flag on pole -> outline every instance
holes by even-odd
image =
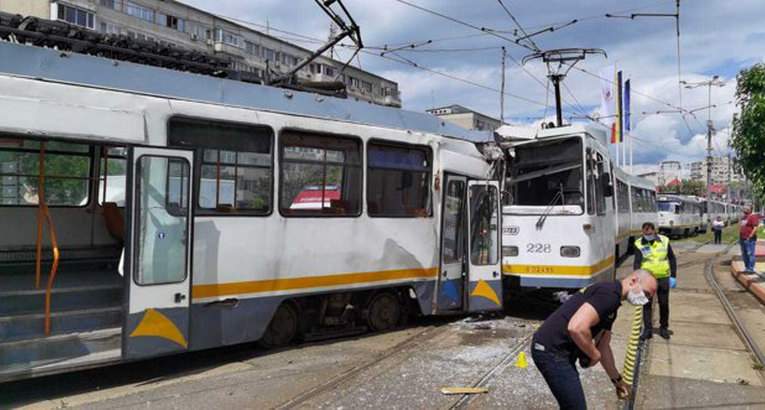
[[[599,121],[612,130],[611,140],[613,142],[615,118],[615,104],[616,102],[614,88],[614,84],[610,79],[614,77],[615,67],[613,65],[602,68],[599,74],[601,80],[601,104]]]
[[[623,117],[622,94],[623,89],[622,86],[622,71],[616,72],[615,85],[617,89],[616,102],[616,119],[612,128],[612,143],[617,143],[617,144],[622,142],[623,126]]]
[[[630,81],[629,79],[625,81],[624,90],[624,128],[627,132],[628,135],[631,130],[631,105],[630,101],[631,97],[630,98],[631,88]]]

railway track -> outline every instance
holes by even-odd
[[[722,289],[714,275],[714,266],[720,256],[728,252],[736,243],[727,246],[724,250],[713,255],[701,261],[693,261],[678,265],[678,268],[682,267],[686,267],[703,263],[705,279],[720,302],[742,341],[760,366],[765,365],[765,356],[760,348],[756,343],[736,312],[728,297]],[[645,357],[650,352],[650,345],[641,340],[638,352],[637,366],[635,371],[633,389],[632,394],[629,400],[625,401],[623,408],[625,410],[633,410],[639,386],[639,378],[643,362],[642,357]],[[707,243],[703,243],[689,252],[696,250]]]
[[[293,409],[329,391],[350,380],[365,370],[385,360],[408,350],[412,352],[418,343],[423,343],[445,332],[448,328],[448,322],[435,325],[431,325],[415,333],[406,339],[376,355],[371,359],[354,366],[338,375],[272,408],[276,410],[289,409]]]
[[[718,298],[741,339],[753,355],[755,359],[761,367],[765,365],[765,355],[761,349],[756,343],[748,330],[739,317],[725,292],[723,291],[714,275],[714,263],[718,257],[713,257],[707,263],[705,267],[705,276],[709,284]]]
[[[509,352],[495,365],[485,372],[471,387],[488,387],[494,379],[497,376],[502,373],[502,371],[512,364],[518,355],[528,344],[533,334],[533,332],[520,339],[517,345]],[[478,395],[463,394],[451,405],[447,409],[456,409],[465,408],[472,399],[479,397]]]

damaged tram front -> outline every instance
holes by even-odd
[[[503,197],[503,271],[507,289],[530,288],[570,289],[583,287],[595,282],[614,277],[615,221],[612,178],[613,168],[608,152],[605,131],[595,127],[569,125],[563,127],[540,129],[506,126],[497,130],[498,138],[509,159],[506,173],[505,190]]]

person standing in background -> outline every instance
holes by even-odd
[[[757,273],[755,270],[755,251],[757,239],[757,229],[760,222],[758,216],[751,212],[751,207],[747,206],[743,206],[743,217],[740,222],[740,238],[741,256],[745,266],[745,273]]]
[[[724,227],[724,223],[721,216],[717,216],[715,220],[713,221],[712,225],[712,229],[714,236],[714,244],[721,244],[721,242],[722,232]]]

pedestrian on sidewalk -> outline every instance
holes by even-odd
[[[757,229],[760,222],[758,216],[751,212],[751,207],[747,206],[743,206],[743,217],[740,222],[740,238],[741,256],[745,266],[745,273],[756,273],[755,268],[756,258],[755,253],[757,238]]]
[[[665,339],[670,339],[670,334],[668,326],[669,316],[669,294],[670,288],[675,288],[677,268],[676,259],[668,237],[656,234],[655,224],[647,222],[642,225],[642,236],[634,242],[634,257],[633,268],[645,270],[651,273],[658,283],[658,288],[657,292],[660,315],[660,324],[659,335]],[[643,311],[644,327],[641,337],[644,341],[653,337],[652,304],[652,298],[644,307]]]
[[[715,220],[713,221],[712,225],[712,229],[714,236],[714,244],[721,244],[722,230],[723,232],[724,227],[724,223],[721,216],[717,216]]]
[[[531,354],[534,361],[556,399],[561,409],[586,409],[586,400],[576,366],[577,357],[582,368],[588,368],[600,363],[610,378],[620,399],[630,395],[630,388],[623,380],[616,367],[610,344],[612,327],[622,301],[626,299],[632,305],[644,305],[657,290],[657,282],[648,272],[639,270],[618,281],[597,283],[583,289],[573,295],[549,316],[533,336]]]

